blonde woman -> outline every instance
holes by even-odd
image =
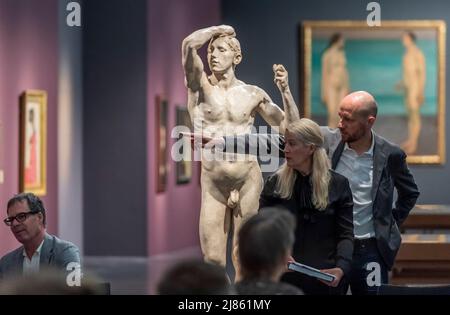
[[[297,225],[293,250],[293,258],[297,261],[311,266],[336,276],[336,280],[331,283],[327,283],[296,273],[290,272],[285,274],[282,280],[295,285],[303,290],[307,294],[345,294],[347,285],[344,276],[349,274],[353,251],[353,206],[352,195],[347,178],[330,170],[330,163],[323,145],[324,139],[317,124],[311,120],[303,118],[289,125],[286,131],[284,149],[285,163],[279,168],[277,172],[268,178],[260,198],[260,207],[283,206],[296,216]]]
[[[324,138],[318,125],[310,119],[302,118],[288,125],[284,137],[277,135],[248,135],[210,139],[205,137],[203,139],[207,146],[240,152],[257,153],[261,156],[267,154],[278,154],[285,159],[285,163],[272,175],[267,179],[260,197],[259,208],[272,207],[287,208],[296,218],[295,242],[293,248],[293,257],[296,261],[316,268],[336,276],[335,282],[326,283],[298,273],[290,272],[283,275],[282,280],[297,286],[306,294],[345,294],[348,286],[347,279],[349,275],[352,261],[354,236],[353,225],[353,204],[352,193],[347,178],[330,169],[330,163],[324,145]],[[252,144],[257,145],[257,149],[251,148]],[[270,144],[270,150],[265,146]]]

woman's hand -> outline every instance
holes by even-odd
[[[294,263],[296,262],[294,258],[290,255],[289,255],[286,260],[285,267],[285,272],[293,272],[293,270],[288,269],[289,262],[290,263]]]
[[[324,280],[318,280],[325,284],[332,287],[337,287],[339,284],[344,274],[343,270],[340,268],[336,267],[336,268],[327,269],[319,270],[322,272],[331,274],[335,276],[336,277],[334,281],[330,282],[322,281]]]

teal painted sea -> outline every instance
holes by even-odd
[[[351,86],[351,91],[364,90],[368,91],[375,96],[379,106],[379,115],[406,115],[403,92],[395,89],[396,84],[402,79],[402,59],[404,52],[404,48],[400,40],[354,40],[348,39],[345,44],[345,50]],[[417,44],[424,54],[426,62],[426,73],[425,102],[421,108],[421,115],[426,116],[434,116],[437,112],[437,46],[435,40],[418,40]],[[328,43],[328,40],[314,40],[312,54],[312,91],[311,95],[312,111],[313,115],[326,115],[326,110],[320,99],[321,63],[321,57]]]

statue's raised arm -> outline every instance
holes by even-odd
[[[284,118],[280,126],[280,132],[284,134],[286,127],[291,123],[300,119],[300,114],[289,87],[288,76],[288,72],[283,65],[277,64],[273,66],[274,75],[275,75],[274,81],[279,89],[282,96],[284,108]]]

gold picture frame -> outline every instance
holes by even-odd
[[[306,117],[312,118],[322,125],[331,125],[329,118],[337,104],[330,95],[334,87],[327,88],[324,70],[326,66],[325,53],[337,36],[344,39],[340,44],[344,62],[338,62],[345,71],[349,84],[348,91],[366,90],[373,94],[379,105],[378,118],[374,128],[376,132],[391,141],[403,147],[408,154],[407,161],[413,164],[445,164],[445,51],[446,25],[444,20],[398,20],[382,21],[381,26],[371,27],[364,21],[321,20],[323,21],[304,21],[302,25],[302,60],[300,61],[303,66],[302,80],[304,112]],[[406,85],[407,72],[405,34],[410,37],[423,55],[425,78],[421,95],[420,114],[415,116],[411,115],[411,94],[412,88]],[[391,84],[396,80],[400,82],[398,86]],[[419,116],[419,125],[413,118]],[[411,142],[416,144],[411,147]]]
[[[20,97],[20,129],[19,134],[20,138],[19,161],[19,192],[30,192],[43,197],[47,191],[47,173],[46,175],[47,166],[47,92],[39,90],[26,90]]]

